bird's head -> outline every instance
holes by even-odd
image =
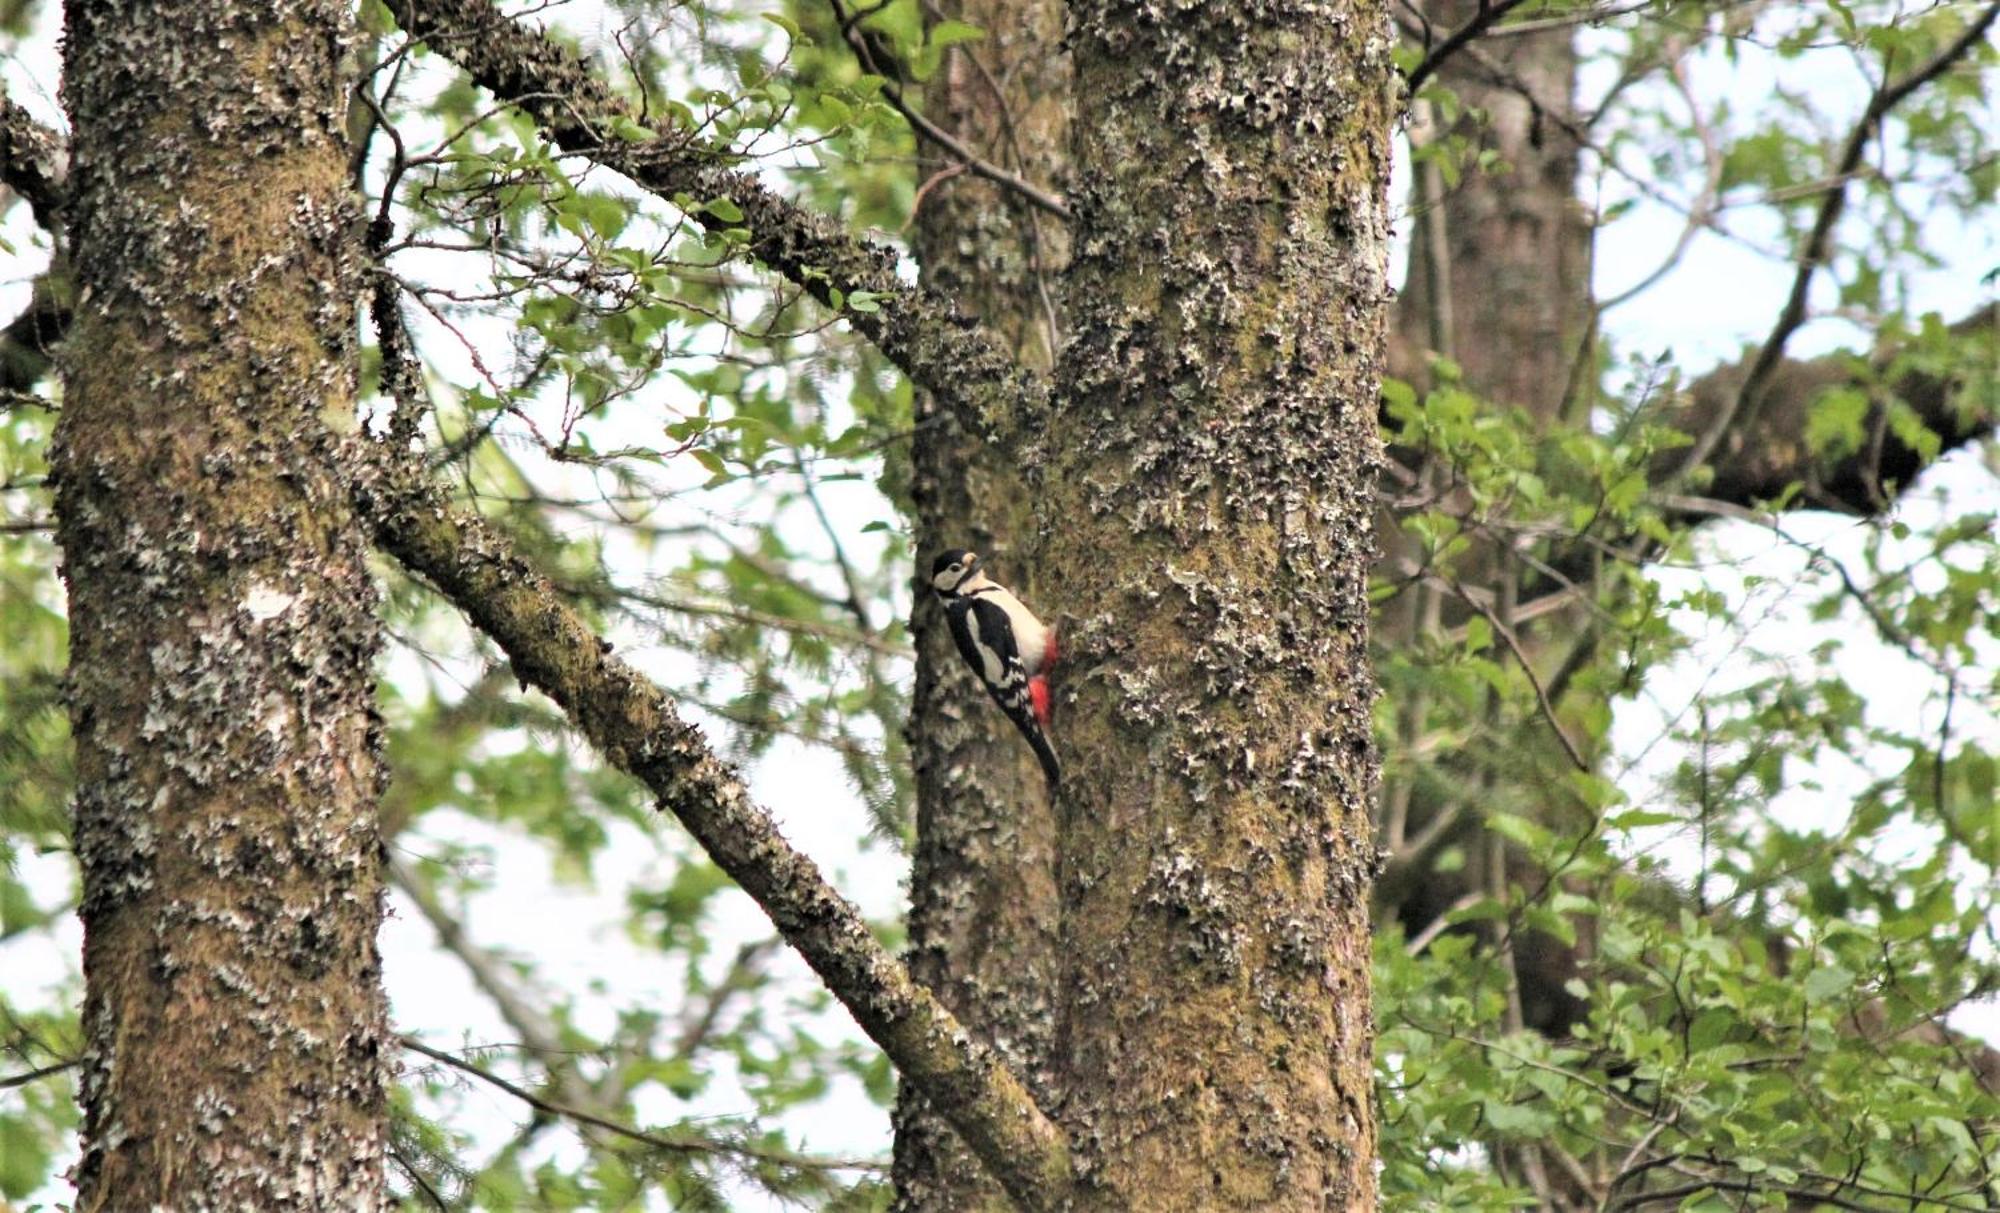
[[[962,548],[942,552],[934,559],[931,576],[931,584],[939,594],[954,594],[963,582],[977,572],[980,566],[980,559],[976,553]]]

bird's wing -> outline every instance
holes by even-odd
[[[1029,675],[1017,647],[1014,630],[1006,609],[982,596],[973,596],[953,601],[947,609],[950,630],[961,655],[979,677],[985,688],[1034,749],[1052,789],[1059,781],[1059,765],[1038,719]]]

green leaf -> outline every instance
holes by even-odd
[[[717,453],[705,447],[694,447],[688,453],[695,461],[717,478],[725,478],[729,476],[727,465]]]
[[[959,20],[947,19],[932,26],[927,33],[926,40],[930,46],[942,48],[957,44],[985,39],[986,33],[982,28]]]
[[[1805,978],[1802,988],[1808,1004],[1823,1004],[1841,996],[1853,987],[1856,974],[1838,964],[1826,964],[1812,970]]]

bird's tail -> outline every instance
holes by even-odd
[[[1061,780],[1060,764],[1045,732],[1040,727],[1023,727],[1023,732],[1037,756],[1045,776],[1051,801],[1055,799]]]

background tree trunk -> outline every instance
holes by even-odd
[[[1391,372],[1422,387],[1431,386],[1430,355],[1449,357],[1469,391],[1502,407],[1519,407],[1545,427],[1561,422],[1566,406],[1590,404],[1597,363],[1591,344],[1590,225],[1576,194],[1579,150],[1573,99],[1577,59],[1570,28],[1473,45],[1442,64],[1437,78],[1484,121],[1463,117],[1448,130],[1417,123],[1432,141],[1454,134],[1470,141],[1463,173],[1449,188],[1433,161],[1421,161],[1411,183],[1411,246],[1390,336]],[[1433,760],[1451,774],[1404,772],[1385,788],[1382,840],[1392,862],[1376,889],[1376,912],[1414,936],[1480,886],[1500,887],[1505,879],[1486,867],[1504,852],[1482,830],[1478,788],[1494,784],[1540,787],[1567,764],[1543,721],[1535,719],[1507,739],[1482,746],[1472,761],[1446,756]],[[1548,936],[1529,930],[1508,943],[1518,981],[1513,998],[1526,1025],[1561,1033],[1580,1011],[1580,1002],[1561,987],[1574,972],[1574,957],[1557,952]],[[1384,647],[1408,649],[1471,614],[1465,604],[1421,582],[1410,586],[1378,620]],[[1493,534],[1479,534],[1477,547],[1457,562],[1459,578],[1501,597],[1499,586],[1519,573]],[[1400,746],[1415,748],[1425,727],[1423,695],[1414,691],[1397,697]],[[1426,7],[1437,37],[1470,21],[1482,7],[1471,0],[1456,0]],[[1428,452],[1397,452],[1426,483],[1439,484],[1449,467],[1425,468]],[[1431,862],[1450,846],[1462,846],[1477,861],[1444,873]],[[1589,634],[1578,607],[1548,633],[1570,639]],[[1384,548],[1414,561],[1393,521],[1384,528]],[[1560,662],[1566,650],[1530,644],[1527,651],[1539,664]],[[1488,172],[1475,166],[1476,156],[1493,153],[1504,168]],[[1567,801],[1552,792],[1536,802],[1544,810]],[[1422,853],[1403,853],[1413,839],[1424,839]]]
[[[1411,245],[1403,287],[1393,314],[1391,343],[1398,375],[1421,382],[1425,378],[1418,350],[1450,355],[1479,394],[1552,422],[1565,398],[1591,313],[1589,218],[1576,197],[1579,147],[1571,135],[1577,57],[1569,28],[1515,36],[1453,56],[1442,64],[1437,77],[1459,97],[1462,114],[1447,130],[1423,120],[1434,140],[1453,133],[1498,156],[1505,169],[1485,172],[1469,163],[1455,188],[1442,189],[1431,173],[1418,172],[1412,197]],[[1458,29],[1483,7],[1475,0],[1450,0],[1425,6],[1434,28]],[[1487,65],[1498,58],[1518,88],[1497,83]]]
[[[954,647],[923,576],[934,553],[952,547],[973,547],[1030,603],[1042,602],[1036,571],[1041,512],[1007,452],[964,430],[928,394],[919,394],[923,421],[912,452],[918,583],[911,623],[918,655],[909,726],[916,780],[917,818],[909,919],[911,969],[965,1023],[995,1047],[1045,1107],[1051,1106],[1061,913],[1056,864],[1057,826],[1038,765],[1008,720],[991,706]],[[1067,257],[1067,233],[1060,224],[989,181],[924,162],[915,243],[925,282],[977,318],[1027,366],[1048,371],[1059,343],[1058,281]],[[988,32],[983,40],[954,50],[924,90],[926,116],[984,158],[1044,187],[1058,185],[1066,169],[1070,65],[1059,49],[1064,17],[1061,0],[964,0],[943,10]],[[910,1086],[903,1087],[895,1116],[895,1180],[900,1207],[914,1210],[1008,1209],[1012,1203]]]
[[[1049,600],[1073,618],[1056,711],[1073,756],[1061,808],[1065,937],[1063,1114],[1091,1208],[1371,1208],[1375,1200],[1367,888],[1376,861],[1370,814],[1377,781],[1366,643],[1377,388],[1386,284],[1390,93],[1386,14],[1378,4],[1203,5],[1186,10],[1097,1],[1070,5],[1074,63],[1072,337],[1038,478],[1048,526],[1064,535],[1043,568]]]
[[[64,351],[65,393],[54,466],[72,629],[70,700],[80,779],[74,836],[83,871],[87,1042],[77,1208],[377,1209],[382,1204],[387,1030],[375,935],[382,912],[376,810],[381,772],[372,685],[377,597],[343,479],[340,431],[354,429],[355,212],[347,192],[342,57],[349,7],[316,0],[261,5],[135,6],[81,0],[68,6],[64,94],[74,133],[72,237],[82,301]]]

